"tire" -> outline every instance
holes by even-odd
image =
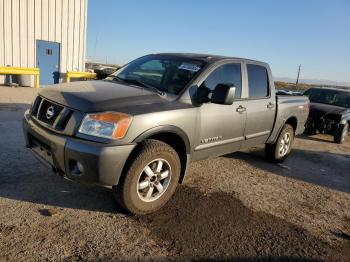
[[[349,125],[350,124],[346,123],[342,125],[341,125],[339,129],[336,132],[334,136],[334,142],[340,144],[342,144],[345,140],[346,136],[348,135],[349,129]]]
[[[282,129],[278,137],[276,142],[273,144],[266,144],[265,147],[265,155],[268,161],[272,162],[277,163],[283,162],[289,155],[291,151],[293,142],[294,140],[294,130],[292,126],[288,124],[285,124]],[[280,148],[283,147],[282,149]]]
[[[166,143],[156,140],[149,139],[141,143],[131,158],[127,169],[121,180],[117,186],[113,188],[114,194],[118,203],[130,212],[137,215],[142,215],[152,213],[160,209],[168,202],[175,191],[180,177],[181,165],[179,157],[175,150]]]

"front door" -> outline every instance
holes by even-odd
[[[40,70],[40,85],[48,85],[55,84],[59,82],[59,74],[60,66],[59,68],[60,60],[60,44],[55,42],[45,41],[41,40],[37,40],[37,66]]]
[[[246,100],[241,100],[242,82],[241,63],[226,63],[217,67],[211,72],[203,83],[199,88],[206,88],[212,90],[219,84],[232,84],[236,87],[235,102],[231,105],[227,105],[215,104],[210,102],[202,104],[199,108],[199,136],[197,139],[195,147],[195,159],[202,159],[210,156],[221,155],[235,151],[240,149],[244,136],[244,130],[246,114]]]

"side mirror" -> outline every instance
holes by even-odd
[[[199,89],[198,87],[195,94],[195,98],[196,102],[200,104],[210,102],[210,100],[209,96],[211,92],[211,90],[210,89],[205,87],[206,86],[201,86]]]
[[[228,84],[218,84],[212,93],[211,100],[212,103],[219,104],[228,105],[232,105],[234,100],[235,96],[236,87],[232,85]]]

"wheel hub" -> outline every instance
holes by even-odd
[[[169,163],[164,159],[155,159],[146,165],[143,170],[139,176],[137,187],[137,192],[140,199],[145,202],[151,202],[156,200],[164,194],[168,187],[170,182],[171,176],[171,168]]]
[[[285,156],[288,152],[290,147],[291,140],[291,136],[290,133],[285,133],[280,143],[279,152],[279,153],[281,157]]]

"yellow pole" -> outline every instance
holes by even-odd
[[[40,74],[36,75],[35,76],[35,88],[40,88]]]

